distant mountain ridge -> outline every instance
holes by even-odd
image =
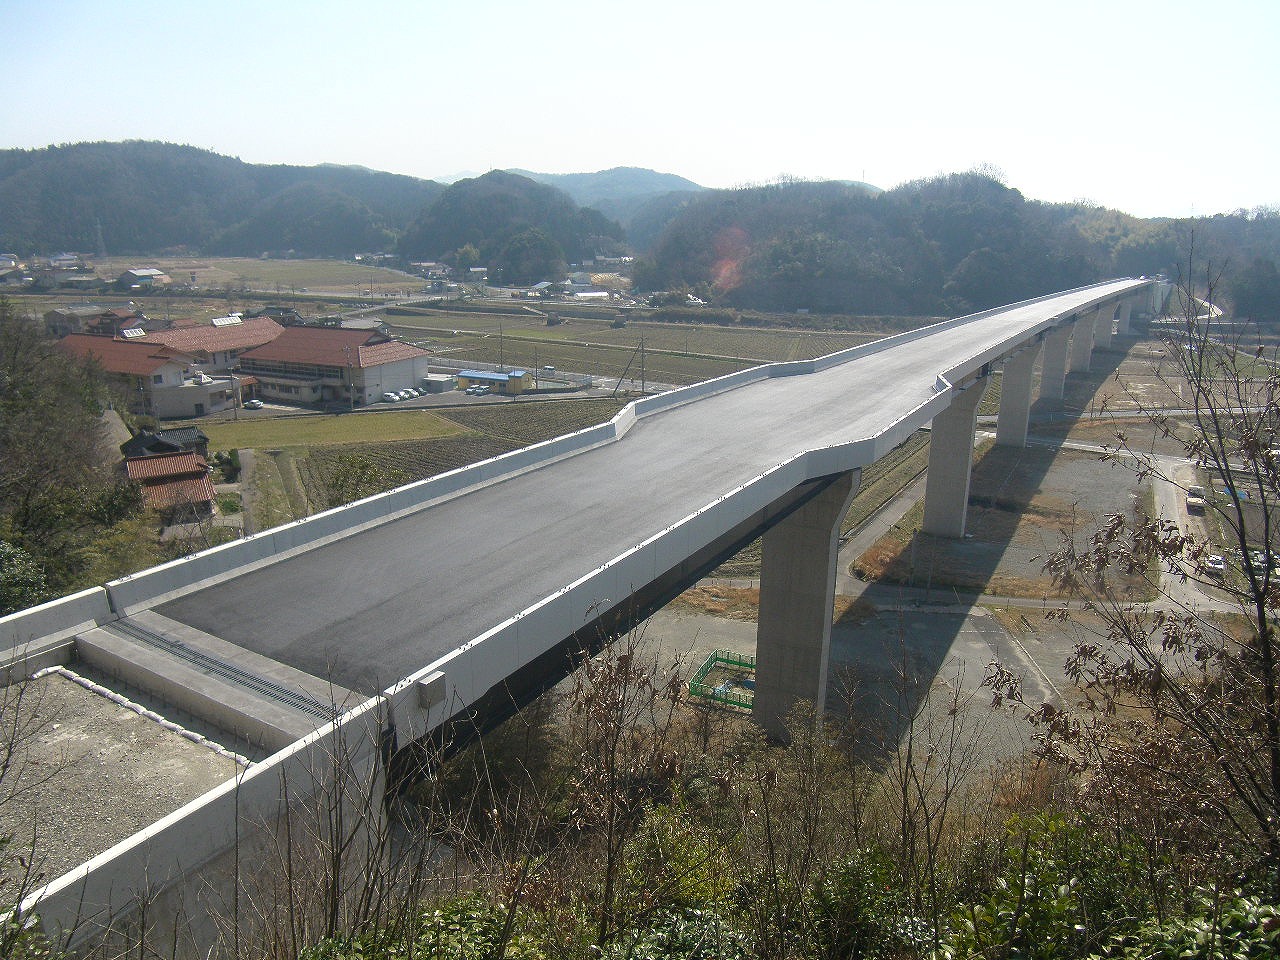
[[[632,244],[639,249],[647,249],[657,233],[647,225],[655,217],[660,220],[683,199],[693,196],[708,189],[681,176],[635,167],[616,167],[593,173],[547,174],[514,169],[508,171],[563,190],[581,206],[590,207],[623,225]],[[633,238],[633,227],[639,217],[640,227]]]
[[[1265,209],[1184,220],[1143,219],[1084,203],[1056,204],[1037,202],[982,171],[942,175],[883,190],[861,182],[792,179],[730,190],[706,189],[685,178],[636,167],[572,174],[530,174],[496,170],[449,185],[352,166],[259,165],[189,146],[129,140],[0,151],[0,250],[26,257],[69,251],[143,257],[170,252],[249,256],[272,254],[343,257],[382,250],[413,258],[490,268],[493,280],[521,283],[558,278],[575,261],[631,253],[637,289],[684,292],[723,307],[785,311],[951,315],[1113,276],[1175,272],[1193,232],[1197,254],[1248,272],[1263,294],[1242,299],[1258,317],[1265,313],[1280,256],[1280,215]]]
[[[507,282],[535,282],[542,279],[559,279],[570,263],[603,254],[617,255],[625,251],[623,228],[593,208],[580,206],[564,191],[511,172],[495,170],[478,177],[456,181],[408,227],[397,246],[402,255],[415,259],[446,259],[458,265],[484,265],[499,271]]]
[[[418,212],[445,191],[443,185],[406,176],[331,165],[308,167],[251,164],[195,147],[146,141],[118,143],[85,143],[26,150],[0,150],[0,248],[30,255],[67,249],[97,253],[100,244],[113,254],[143,254],[178,248],[244,255],[290,250],[306,255],[335,256],[392,243]]]

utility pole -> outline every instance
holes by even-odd
[[[354,379],[351,355],[351,348],[344,345],[343,350],[346,359],[347,377],[348,382],[347,386],[349,398],[349,410],[354,411]]]
[[[645,356],[645,342],[644,337],[640,337],[640,353],[641,375],[641,394],[646,393],[646,379]]]

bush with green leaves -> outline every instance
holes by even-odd
[[[429,957],[435,960],[490,960],[501,956],[509,960],[543,960],[544,954],[517,927],[515,919],[504,906],[484,899],[478,895],[467,895],[439,905],[420,916],[411,933],[393,931],[385,927],[360,937],[345,939],[330,938],[320,941],[301,953],[299,960],[388,960],[395,958]]]
[[[52,599],[55,595],[49,587],[43,567],[27,551],[0,539],[0,617]]]
[[[649,810],[625,849],[625,897],[640,911],[658,905],[674,908],[704,907],[728,902],[736,884],[733,858],[727,846],[695,825],[687,815],[676,808],[660,805]]]
[[[1109,960],[1270,960],[1280,955],[1280,907],[1236,892],[1224,900],[1208,891],[1200,891],[1189,912],[1163,923],[1150,922],[1129,933],[1117,936],[1098,955]]]
[[[1113,837],[1088,819],[1061,815],[1043,815],[1028,819],[1014,818],[1007,827],[1005,842],[985,886],[987,892],[953,909],[947,929],[935,960],[961,960],[965,958],[1016,957],[1022,960],[1059,960],[1090,955],[1114,935],[1131,928],[1154,910],[1153,888],[1161,884],[1161,864],[1152,862],[1142,845],[1126,837]]]
[[[841,863],[834,866],[813,892],[810,901],[813,955],[833,959],[851,957],[873,960],[911,953],[922,944],[906,908],[905,892],[889,858],[878,848],[855,851]]]
[[[603,960],[745,960],[750,954],[747,939],[715,910],[690,908],[681,910],[667,909],[656,911],[641,925],[622,930],[604,946],[600,954]]]

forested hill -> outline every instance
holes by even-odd
[[[1039,203],[981,173],[964,173],[913,182],[879,194],[838,182],[792,182],[732,191],[709,191],[686,198],[635,271],[640,289],[697,288],[725,305],[775,310],[953,315],[1120,275],[1175,275],[1193,237],[1198,254],[1244,273],[1256,262],[1280,261],[1280,215],[1265,211],[1183,220],[1138,218],[1091,205]]]
[[[479,177],[461,180],[450,186],[407,230],[400,241],[399,252],[408,258],[447,259],[459,266],[482,265],[498,268],[507,282],[524,283],[562,276],[568,263],[601,254],[623,253],[623,228],[594,209],[579,206],[563,191],[510,172],[495,170]]]
[[[329,256],[390,247],[409,222],[445,189],[435,182],[354,167],[257,165],[196,148],[156,142],[133,141],[120,143],[85,143],[32,150],[0,150],[0,249],[25,255],[66,250],[98,252],[101,243],[110,254],[144,254],[179,248],[232,255],[256,255],[267,251]]]

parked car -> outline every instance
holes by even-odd
[[[1226,567],[1224,557],[1217,555],[1210,555],[1205,562],[1205,568],[1208,573],[1215,576],[1222,576],[1225,572]]]
[[[243,402],[243,409],[253,410],[262,409],[264,405],[263,401],[259,399],[250,399]]]
[[[408,398],[413,399],[417,398],[421,395],[419,391],[415,388],[408,388],[402,392],[402,396],[404,394],[408,394]]]
[[[397,402],[401,399],[400,398],[398,393],[388,392],[384,392],[382,396],[382,402],[392,403]]]

